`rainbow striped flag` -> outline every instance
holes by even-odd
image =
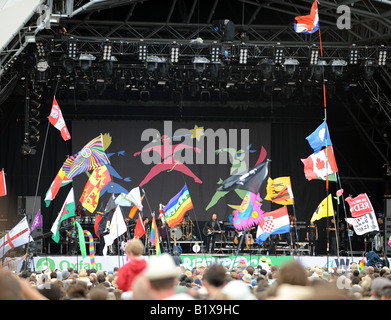
[[[156,250],[156,255],[161,255],[160,245],[159,238],[158,230],[156,222],[155,215],[153,214],[151,229],[150,234],[150,242],[155,246]]]
[[[163,209],[165,213],[165,218],[170,228],[174,227],[183,220],[185,213],[189,210],[193,208],[193,204],[186,184],[181,191],[171,199]]]

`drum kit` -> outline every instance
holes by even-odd
[[[76,216],[76,221],[77,221],[81,224],[95,224],[95,216],[86,216],[82,217],[80,216]]]
[[[191,216],[185,216],[183,220],[180,223],[170,230],[170,235],[172,239],[174,239],[184,241],[191,241],[193,238],[193,230],[194,224],[190,217]]]

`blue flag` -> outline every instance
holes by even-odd
[[[320,152],[323,147],[326,147],[326,140],[327,142],[327,146],[328,146],[332,145],[329,133],[328,127],[326,121],[324,121],[315,131],[308,136],[306,138],[308,142],[313,149],[315,154],[316,153]]]

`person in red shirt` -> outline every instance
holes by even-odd
[[[144,246],[141,240],[137,239],[133,239],[128,242],[125,248],[125,252],[129,260],[129,261],[118,270],[118,274],[117,283],[119,289],[125,292],[127,291],[131,291],[132,289],[133,280],[137,277],[136,276],[146,269],[147,265],[147,261],[142,257],[144,250]]]

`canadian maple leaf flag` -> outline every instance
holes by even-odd
[[[304,172],[308,180],[320,178],[325,179],[327,175],[329,175],[338,172],[338,169],[333,151],[332,146],[328,146],[328,148],[324,148],[319,152],[311,155],[305,159],[301,159],[304,165]]]

